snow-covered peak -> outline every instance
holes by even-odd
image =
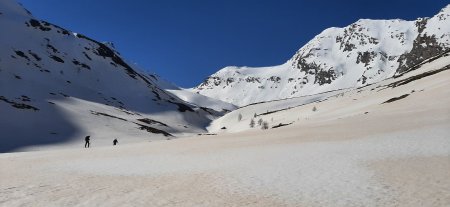
[[[426,59],[440,54],[450,48],[450,30],[449,5],[436,15],[431,18],[419,18],[413,22],[399,19],[381,20],[361,19],[343,28],[334,27],[326,29],[298,50],[294,56],[285,63],[279,66],[255,68],[243,67],[227,67],[213,74],[192,91],[241,106],[257,102],[294,97],[332,90],[353,87],[357,87],[377,82],[389,77],[407,72],[416,64]]]
[[[449,16],[450,14],[450,4],[441,9],[437,15],[435,15],[435,17],[438,16],[444,15]]]
[[[205,106],[186,102],[167,90],[169,86],[173,89],[183,90],[162,80],[154,75],[148,75],[136,66],[123,59],[111,44],[99,42],[79,33],[75,33],[45,21],[39,20],[32,16],[16,2],[12,0],[0,0],[0,27],[4,32],[0,32],[0,131],[6,135],[1,138],[0,152],[22,149],[24,147],[40,145],[68,144],[79,145],[78,141],[87,135],[91,135],[96,146],[109,145],[112,137],[119,137],[122,143],[126,143],[170,138],[174,136],[181,136],[187,133],[202,133],[211,120],[224,113],[219,103],[216,111]],[[189,99],[190,93],[183,93],[185,100],[199,100],[212,104],[221,102],[196,94],[190,94],[197,99]]]

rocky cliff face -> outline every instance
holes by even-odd
[[[295,55],[283,65],[260,68],[238,67],[227,67],[210,76],[200,85],[192,89],[195,92],[212,97],[238,105],[244,105],[256,102],[306,95],[336,89],[361,86],[376,82],[395,75],[399,75],[406,72],[415,65],[427,59],[440,54],[450,49],[450,6],[448,6],[431,18],[420,18],[414,21],[396,20],[375,20],[363,19],[343,28],[329,28],[318,35],[297,51]]]

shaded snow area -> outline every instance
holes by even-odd
[[[419,68],[400,77],[387,79],[376,84],[361,88],[317,95],[317,102],[299,101],[297,106],[289,99],[246,106],[237,110],[244,115],[240,123],[259,110],[260,104],[275,112],[259,116],[267,120],[272,117],[267,130],[240,125],[238,120],[226,118],[236,116],[234,111],[213,122],[227,125],[227,130],[217,132],[216,136],[199,136],[185,139],[84,149],[79,149],[16,153],[5,153],[0,155],[0,206],[30,205],[35,206],[214,206],[320,206],[341,207],[364,206],[428,206],[445,207],[450,205],[450,80],[449,55],[422,64]],[[291,124],[275,128],[279,122]],[[293,107],[282,108],[282,101]]]
[[[345,28],[331,28],[323,32],[298,51],[291,60],[280,66],[261,68],[224,68],[195,89],[182,89],[153,74],[144,73],[137,66],[128,64],[114,48],[112,43],[102,43],[44,21],[37,20],[14,0],[0,0],[0,26],[9,32],[0,32],[0,184],[0,206],[203,206],[207,207],[242,206],[374,207],[378,206],[395,207],[450,207],[450,78],[449,25],[450,7],[445,8],[435,16],[414,21],[392,20],[361,20]],[[85,135],[91,135],[91,148],[83,148]],[[113,138],[118,138],[120,144],[111,147]]]
[[[234,105],[228,104],[186,91],[182,95],[186,102],[167,90],[184,90],[152,74],[143,73],[137,66],[127,63],[113,47],[111,43],[103,43],[89,38],[79,33],[75,33],[48,22],[39,20],[13,0],[1,0],[0,5],[0,25],[5,32],[0,32],[0,130],[2,134],[0,152],[23,151],[65,147],[69,148],[82,146],[86,135],[91,135],[93,146],[111,145],[113,138],[119,138],[121,143],[146,142],[153,140],[169,139],[206,132],[205,127],[214,119],[233,109]],[[199,99],[199,103],[189,103]],[[216,109],[208,108],[209,104]]]
[[[195,103],[197,106],[209,108],[218,111],[231,111],[236,109],[237,108],[235,105],[222,101],[215,99],[184,89],[178,89],[167,89],[168,92],[173,94],[183,100],[190,103]]]

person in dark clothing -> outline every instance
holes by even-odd
[[[118,144],[118,140],[116,139],[113,140],[113,145],[117,145]]]
[[[85,139],[85,148],[89,148],[90,146],[90,136],[86,136]]]

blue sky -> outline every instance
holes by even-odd
[[[18,0],[38,18],[48,21],[73,31],[84,34],[99,41],[111,41],[126,59],[143,67],[182,87],[192,87],[202,82],[205,78],[223,67],[231,65],[242,66],[264,66],[277,65],[285,62],[303,45],[327,27],[342,27],[352,23],[361,18],[380,19],[399,18],[409,20],[433,15],[450,2],[438,0],[421,1],[407,0],[379,0],[375,1],[351,0],[330,1],[292,0],[173,0],[86,0],[71,1],[67,0]]]

